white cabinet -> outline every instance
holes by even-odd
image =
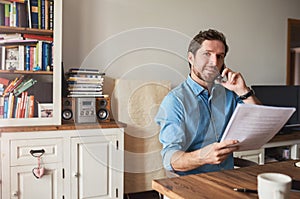
[[[2,134],[1,142],[2,166],[2,198],[35,199],[46,198],[54,198],[52,199],[60,198],[63,194],[63,178],[62,174],[63,170],[63,160],[62,156],[63,144],[63,137],[54,136],[49,132],[36,132],[34,133],[12,133]],[[35,177],[33,173],[34,170],[38,169],[38,162],[40,161],[40,167],[44,169],[44,175],[40,178]],[[40,160],[39,160],[38,156],[40,156]]]
[[[288,135],[284,135],[282,136],[286,136],[290,139],[281,139],[283,140],[275,139],[273,142],[272,140],[264,145],[263,146],[263,147],[257,150],[242,151],[238,152],[234,152],[234,156],[237,157],[250,160],[259,164],[264,164],[268,162],[267,157],[268,156],[267,151],[268,149],[280,147],[285,147],[289,148],[289,155],[290,159],[296,160],[300,158],[300,140],[297,134],[297,132],[295,132],[295,137],[292,136],[292,134]]]
[[[90,198],[97,199],[102,199],[123,198],[123,174],[124,160],[123,153],[124,147],[123,128],[102,128],[94,129],[84,128],[86,129],[61,130],[30,132],[9,132],[1,134],[1,178],[2,198],[5,199],[52,199],[73,198],[84,199]],[[41,155],[40,164],[45,170],[44,175],[40,178],[36,178],[33,173],[33,170],[38,168],[38,156]]]
[[[259,149],[257,150],[250,150],[246,151],[234,152],[234,156],[240,158],[249,160],[258,164],[264,164],[265,153],[264,149]]]
[[[119,136],[111,134],[106,136],[92,136],[72,138],[71,141],[71,186],[72,184],[71,193],[71,198],[85,199],[90,198],[100,199],[105,198],[122,198],[123,188],[122,156],[123,150],[121,150],[120,142],[122,138]]]

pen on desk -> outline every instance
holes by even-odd
[[[232,190],[239,192],[252,193],[257,193],[257,190],[253,190],[244,188],[235,188]]]

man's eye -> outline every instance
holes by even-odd
[[[217,59],[224,59],[224,56],[222,55],[217,55]]]
[[[204,55],[206,56],[210,56],[210,53],[209,52],[205,52]]]

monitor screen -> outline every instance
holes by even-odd
[[[296,109],[295,113],[290,118],[285,126],[288,127],[288,126],[293,127],[300,127],[300,86],[294,86],[274,85],[255,85],[251,86],[254,91],[257,98],[261,101],[263,105],[267,105],[285,107],[295,107]]]

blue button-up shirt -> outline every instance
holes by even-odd
[[[230,91],[222,86],[217,84],[214,85],[210,93],[189,77],[185,81],[171,91],[164,99],[161,104],[158,112],[155,118],[156,121],[161,127],[159,139],[163,146],[161,153],[164,167],[168,170],[173,170],[171,166],[171,156],[177,151],[183,151],[190,152],[204,147],[215,142],[219,142],[227,124],[235,108],[238,103],[243,103],[234,92]],[[233,168],[233,156],[231,155],[224,161],[218,165],[209,164],[201,166],[193,170],[185,172],[175,172],[181,175],[201,173]]]

